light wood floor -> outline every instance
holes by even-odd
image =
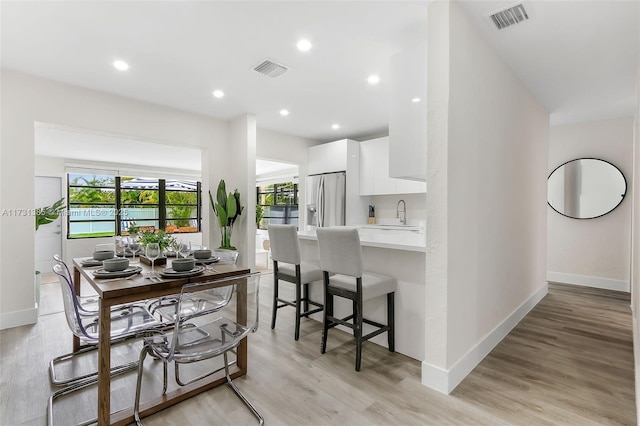
[[[280,309],[275,331],[269,328],[272,280],[270,275],[264,275],[261,291],[261,328],[250,337],[249,374],[236,382],[263,414],[268,425],[529,425],[533,424],[568,425],[636,424],[631,321],[628,294],[550,284],[550,293],[448,397],[420,385],[420,362],[369,343],[364,345],[362,372],[354,372],[354,344],[350,335],[337,331],[330,334],[327,354],[319,353],[321,325],[313,320],[303,320],[300,341],[293,341],[293,317],[291,309]],[[71,341],[57,295],[57,284],[43,284],[45,313],[35,325],[0,331],[0,425],[44,425],[46,421],[46,401],[52,389],[47,374],[47,362],[56,355],[70,351]],[[252,416],[229,389],[220,387],[145,419],[145,425],[257,424]],[[95,413],[92,389],[56,404],[56,424],[68,425],[74,418],[71,413],[86,411],[85,419]],[[133,397],[135,373],[117,380],[112,399],[126,405]],[[117,357],[136,359],[138,346],[121,350]]]

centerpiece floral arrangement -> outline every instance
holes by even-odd
[[[232,194],[230,191],[227,195],[225,181],[221,178],[217,190],[216,202],[214,202],[211,192],[209,194],[211,205],[214,213],[218,218],[221,231],[221,249],[237,250],[231,243],[231,236],[234,223],[241,214],[244,208],[241,204],[240,193],[236,188]]]
[[[173,247],[176,243],[175,238],[164,231],[160,230],[154,231],[148,230],[139,234],[139,241],[142,246],[152,243],[158,243],[161,251],[163,252],[167,250],[169,247]]]

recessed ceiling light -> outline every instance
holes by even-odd
[[[375,75],[371,75],[367,78],[367,82],[371,85],[377,85],[380,81],[380,80],[379,76],[374,74]]]
[[[121,60],[117,60],[113,62],[113,66],[117,69],[121,71],[125,71],[129,69],[129,66],[125,61]]]
[[[415,97],[410,100],[414,103],[417,103],[421,101],[421,98],[417,97]]]
[[[303,39],[299,40],[296,46],[297,46],[298,50],[302,51],[303,52],[308,52],[312,47],[312,45],[310,41],[306,39]]]
[[[336,123],[337,124],[333,124],[332,127],[331,125],[332,129],[336,130],[340,128],[340,125]]]
[[[285,109],[281,109],[283,110],[280,110],[280,115],[283,116],[287,116],[289,115],[289,111]]]
[[[221,98],[224,97],[225,94],[224,93],[222,90],[216,90],[214,91],[213,92],[213,96],[217,98]]]

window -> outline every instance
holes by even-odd
[[[153,179],[137,177],[125,177],[106,175],[96,175],[72,173],[68,175],[69,212],[68,219],[68,238],[102,237],[126,234],[128,229],[133,223],[137,226],[149,229],[163,229],[169,233],[201,232],[201,182],[186,180]]]
[[[291,182],[257,186],[257,197],[258,203],[263,209],[263,217],[259,224],[259,229],[267,229],[269,223],[282,224],[293,224],[298,226],[298,184]]]

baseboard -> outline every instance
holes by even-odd
[[[34,308],[24,310],[5,313],[0,315],[0,330],[11,328],[24,325],[34,324],[37,322],[38,312],[37,304]]]
[[[548,286],[546,283],[541,287],[482,339],[462,357],[448,370],[446,370],[423,361],[422,366],[422,384],[442,393],[448,394],[452,392],[455,388],[493,349],[544,297],[548,291]]]
[[[569,284],[617,291],[630,292],[630,284],[628,280],[621,280],[591,276],[587,276],[547,271],[547,281],[565,284]]]

